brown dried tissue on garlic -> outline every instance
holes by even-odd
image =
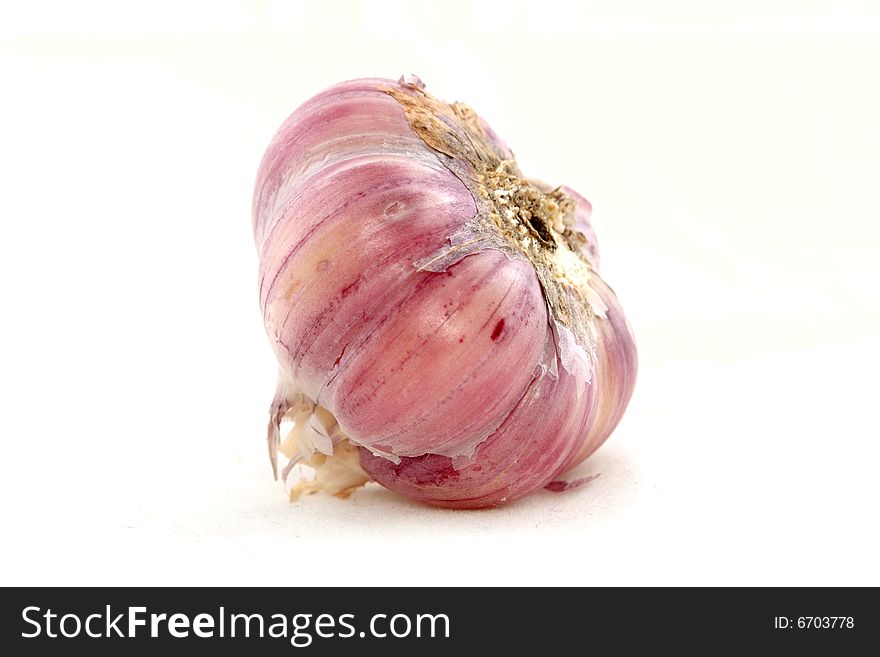
[[[382,90],[399,102],[412,129],[427,145],[439,154],[446,167],[471,191],[478,208],[476,216],[470,221],[463,234],[450,237],[450,246],[416,264],[422,269],[441,271],[466,255],[487,248],[495,248],[511,254],[522,254],[532,265],[540,282],[553,318],[572,332],[577,340],[590,354],[595,354],[594,316],[604,314],[604,308],[590,285],[592,268],[580,250],[587,242],[586,236],[575,228],[576,202],[559,187],[554,188],[525,177],[510,154],[504,153],[485,131],[477,114],[465,104],[459,102],[448,104],[430,95],[417,85],[404,85],[404,88],[387,87]]]

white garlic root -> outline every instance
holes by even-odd
[[[288,409],[282,417],[279,429],[281,437],[278,449],[289,461],[282,471],[282,479],[287,489],[291,501],[296,501],[300,496],[320,491],[345,499],[371,479],[360,466],[357,447],[345,437],[332,414],[326,408],[303,401]]]

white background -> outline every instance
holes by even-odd
[[[5,3],[0,11],[0,270],[3,318],[0,344],[2,584],[824,584],[880,584],[878,377],[880,366],[880,185],[880,11],[873,2],[503,2],[216,2],[174,2]],[[542,492],[498,511],[456,512],[428,509],[371,486],[345,501],[318,495],[291,505],[270,475],[263,434],[276,371],[258,310],[250,204],[256,166],[277,125],[302,101],[332,83],[360,76],[395,77],[417,72],[435,95],[474,106],[514,148],[527,174],[573,186],[592,200],[606,279],[616,288],[636,332],[642,368],[630,410],[606,446],[578,471],[602,475],[589,486],[563,495]]]

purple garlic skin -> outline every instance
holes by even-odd
[[[369,479],[414,499],[442,507],[479,508],[511,501],[545,486],[593,453],[616,427],[632,394],[638,364],[633,336],[613,291],[599,278],[597,245],[587,200],[567,187],[552,187],[522,176],[509,149],[482,119],[461,103],[446,104],[428,95],[416,78],[356,80],[333,86],[304,103],[277,131],[259,167],[253,205],[253,229],[259,256],[259,296],[266,329],[279,364],[279,384],[270,419],[269,447],[274,465],[279,449],[294,462],[312,465],[319,477],[305,488],[346,495]],[[282,443],[278,425],[282,418],[294,419],[294,436]]]

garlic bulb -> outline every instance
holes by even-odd
[[[524,177],[510,150],[482,119],[462,103],[446,104],[429,95],[415,75],[398,80],[362,79],[335,85],[303,104],[279,129],[259,166],[253,206],[253,228],[260,261],[259,294],[265,325],[280,367],[277,392],[270,411],[269,452],[275,469],[279,450],[289,459],[283,478],[308,465],[291,489],[292,496],[318,489],[345,496],[368,480],[433,505],[468,508],[498,505],[546,486],[597,449],[618,423],[633,390],[637,356],[632,335],[613,291],[599,278],[596,239],[589,222],[591,205],[574,191]],[[282,441],[280,426],[287,419],[293,426]]]

